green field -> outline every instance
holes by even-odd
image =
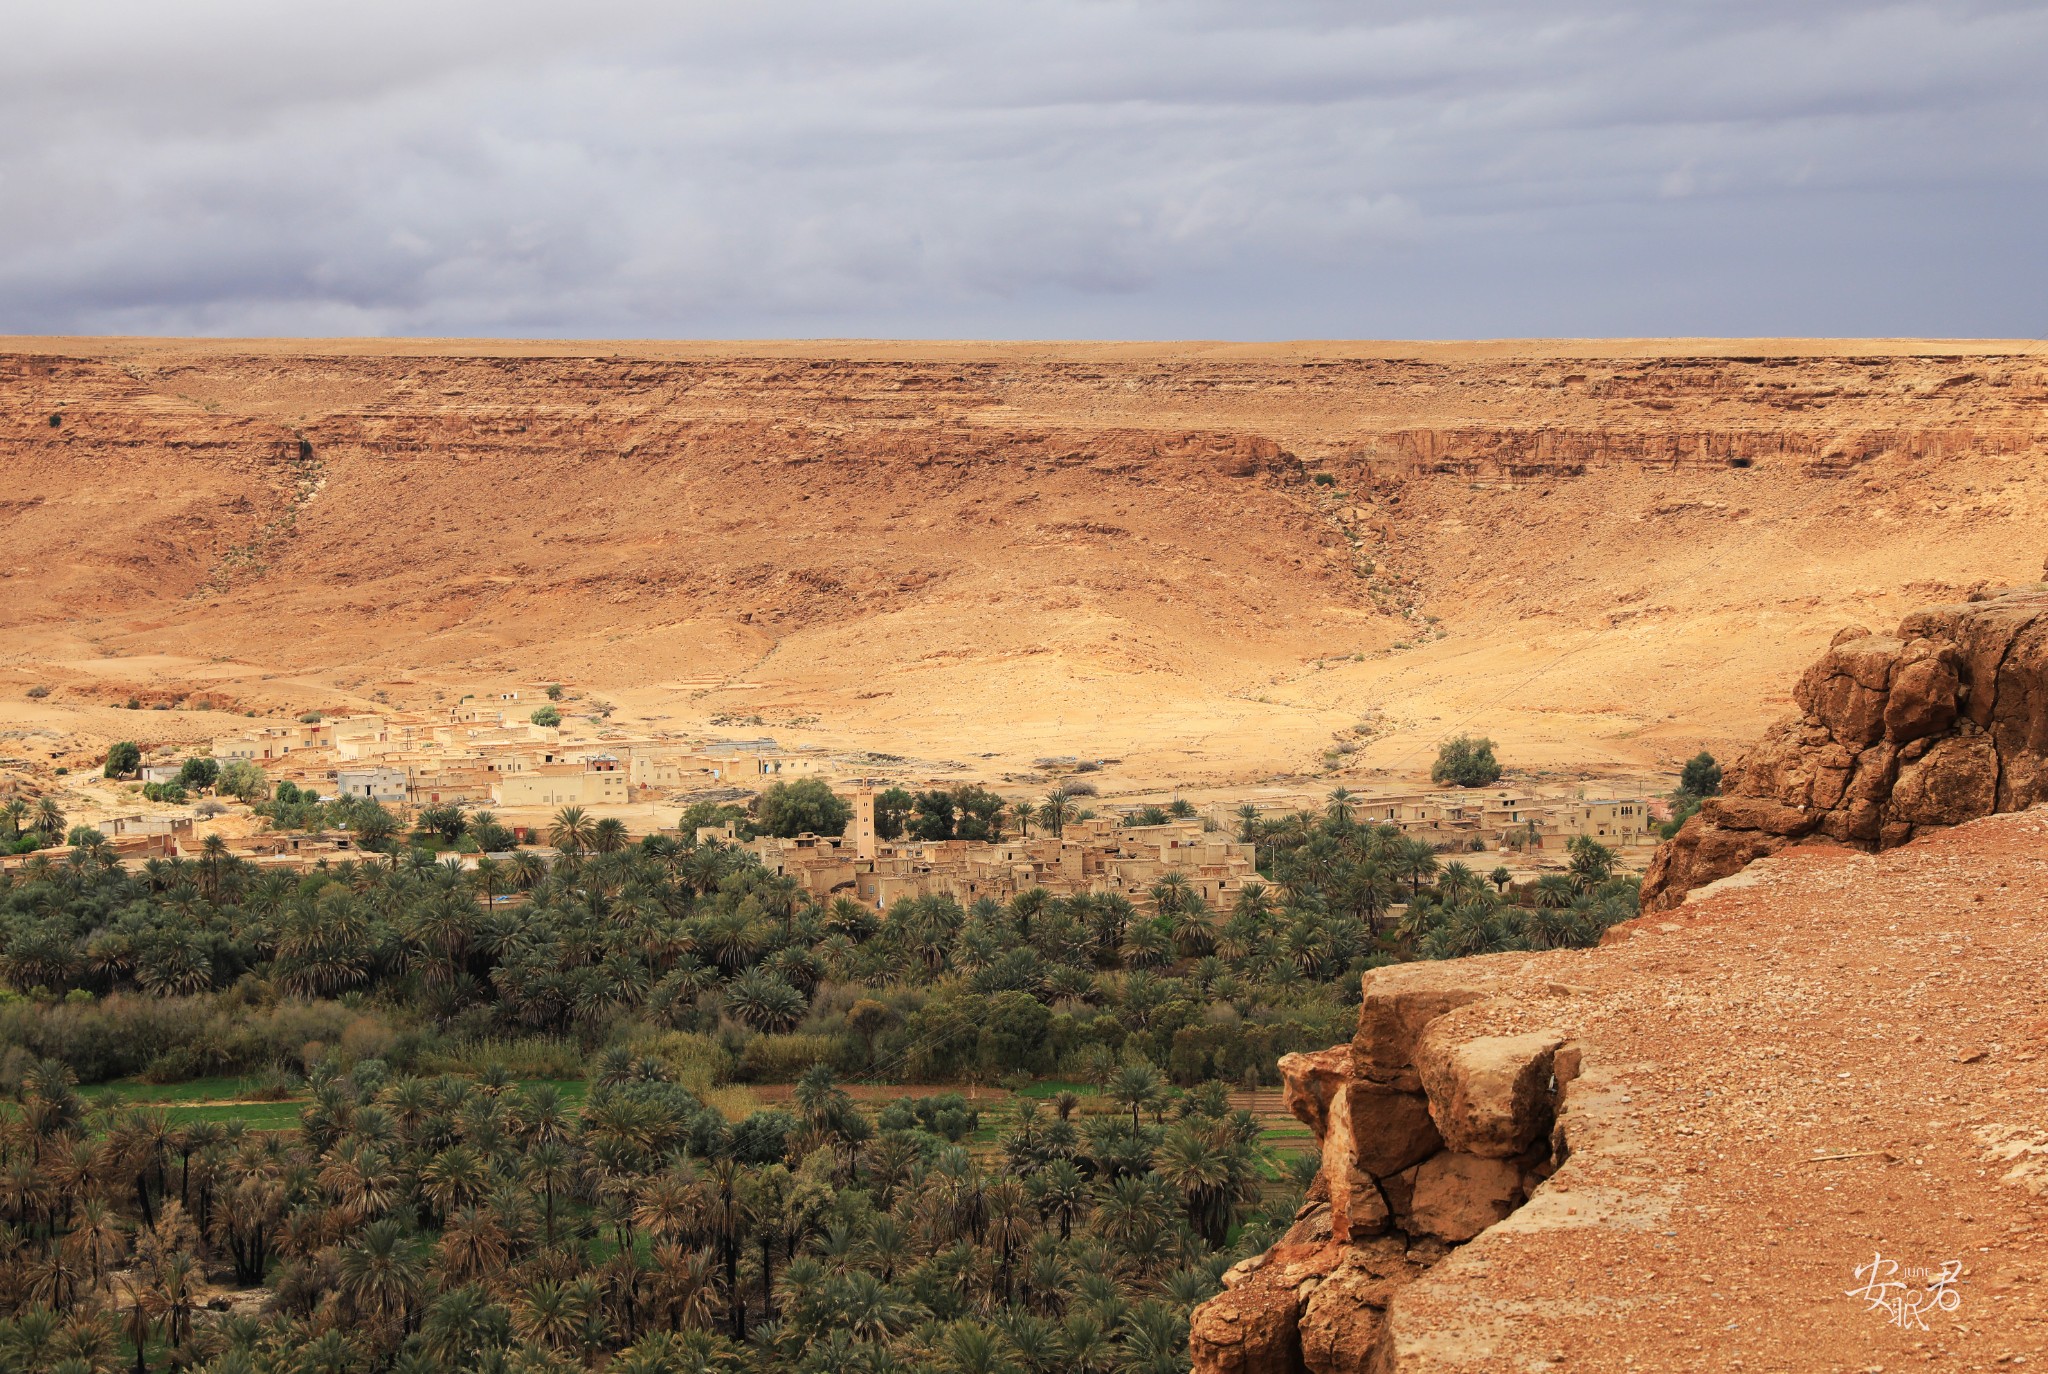
[[[79,1094],[92,1104],[161,1105],[172,1124],[241,1122],[254,1131],[295,1128],[311,1094],[301,1092],[280,1100],[255,1100],[250,1095],[258,1089],[259,1080],[246,1077],[214,1077],[167,1085],[120,1081],[83,1087]],[[1262,1146],[1288,1154],[1312,1148],[1311,1132],[1290,1117],[1261,1111]],[[1041,1100],[1069,1091],[1084,1099],[1083,1115],[1093,1115],[1112,1109],[1097,1088],[1087,1083],[1052,1080],[1029,1085],[1018,1095]],[[1011,1113],[992,1103],[983,1106],[981,1124],[969,1139],[969,1144],[990,1148],[1011,1125]],[[516,1079],[521,1089],[551,1084],[571,1109],[580,1106],[589,1091],[587,1079]],[[943,1085],[904,1085],[903,1094],[911,1097],[953,1090]]]
[[[301,1113],[312,1098],[304,1092],[279,1100],[252,1100],[248,1095],[257,1089],[257,1079],[216,1076],[167,1086],[123,1081],[80,1087],[80,1096],[90,1103],[162,1106],[171,1124],[242,1121],[251,1130],[277,1130],[297,1127]],[[572,1109],[581,1104],[589,1088],[583,1079],[517,1079],[521,1089],[550,1083]]]

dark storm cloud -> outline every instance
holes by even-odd
[[[761,336],[787,335],[1384,337],[1713,333],[2016,335],[2042,331],[2041,211],[2048,208],[2048,11],[2037,4],[1566,0],[1551,4],[1112,0],[627,3],[83,3],[12,17],[0,78],[0,331]]]

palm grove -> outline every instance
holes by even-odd
[[[848,899],[817,902],[734,847],[656,834],[639,842],[570,808],[555,819],[552,862],[527,849],[457,868],[446,849],[512,847],[495,819],[445,807],[408,836],[375,805],[281,796],[263,804],[278,825],[348,822],[379,856],[298,873],[255,870],[212,841],[200,856],[124,871],[90,831],[61,860],[39,855],[0,886],[0,1078],[16,1102],[0,1126],[0,1347],[8,1367],[55,1371],[184,1366],[213,1370],[706,1369],[1176,1370],[1185,1367],[1185,1315],[1232,1259],[1262,1246],[1291,1213],[1300,1182],[1221,1087],[1271,1081],[1278,1056],[1347,1037],[1362,971],[1389,960],[1584,943],[1634,910],[1633,887],[1590,840],[1574,847],[1570,871],[1524,885],[1472,870],[1386,828],[1358,823],[1341,789],[1322,812],[1241,820],[1265,876],[1215,912],[1176,874],[1161,879],[1142,909],[1118,894],[902,901],[883,918]],[[262,1131],[82,1096],[78,1087],[130,1076],[161,1083],[243,1074],[304,1102],[296,1128]],[[1008,1107],[987,1123],[948,1091],[859,1110],[843,1082],[1027,1084],[1054,1075],[1097,1091]],[[917,794],[897,814],[900,826],[1065,824],[1073,802],[1058,794],[1026,818],[962,796]],[[818,828],[803,795],[770,793],[747,823]],[[788,1109],[733,1106],[731,1083],[798,1083]],[[247,1314],[203,1311],[202,1294],[262,1285]],[[577,1101],[544,1079],[588,1079]]]

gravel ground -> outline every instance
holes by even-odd
[[[1768,861],[1678,910],[1630,923],[1596,951],[1494,958],[1516,968],[1527,992],[1453,1012],[1481,1032],[1557,1026],[1580,1042],[1586,1066],[1565,1114],[1574,1154],[1532,1202],[1403,1293],[1394,1313],[1401,1369],[1746,1370],[2010,1369],[2048,1361],[2048,1066],[2041,1060],[2048,1037],[2048,810],[1979,821],[1880,856],[1808,847]]]

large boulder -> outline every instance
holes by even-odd
[[[1399,1172],[1435,1153],[1444,1144],[1427,1098],[1423,1094],[1403,1092],[1363,1082],[1348,1086],[1348,1103],[1353,1142],[1353,1158],[1358,1168],[1379,1179]]]
[[[1465,961],[1430,961],[1386,966],[1364,973],[1359,1025],[1350,1050],[1353,1080],[1403,1092],[1418,1092],[1422,1088],[1414,1067],[1415,1047],[1424,1029],[1440,1015],[1485,996],[1498,979]]]
[[[1798,682],[1793,694],[1799,713],[1777,723],[1728,772],[1726,795],[1709,802],[1659,850],[1648,871],[1642,892],[1645,911],[1673,908],[1691,891],[1811,835],[1870,851],[1902,843],[1924,830],[2048,802],[2048,585],[1914,613],[1903,621],[1896,636],[1876,636],[1858,627],[1843,631]]]
[[[1463,1243],[1508,1215],[1524,1200],[1521,1168],[1513,1161],[1446,1150],[1421,1164],[1416,1173],[1406,1216],[1398,1218],[1409,1233],[1430,1236],[1450,1244]]]
[[[1300,1348],[1304,1366],[1312,1374],[1366,1374],[1375,1369],[1386,1310],[1398,1291],[1426,1271],[1426,1266],[1410,1258],[1406,1241],[1392,1238],[1348,1249],[1342,1261],[1316,1285],[1307,1300],[1299,1320]]]
[[[1343,1259],[1334,1246],[1276,1247],[1255,1266],[1241,1265],[1232,1270],[1233,1285],[1193,1310],[1190,1319],[1190,1346],[1195,1374],[1300,1374],[1303,1369],[1299,1324],[1302,1308],[1323,1277]]]
[[[1644,910],[1657,910],[1677,905],[1690,891],[1738,872],[1756,860],[1776,853],[1795,841],[1763,831],[1723,829],[1703,812],[1688,819],[1673,838],[1659,846],[1646,872],[1641,894]]]
[[[1957,718],[1961,679],[1958,669],[1961,657],[1958,647],[1948,642],[1920,639],[1909,644],[1894,672],[1883,715],[1885,737],[1897,745],[1945,732]]]
[[[1835,740],[1855,747],[1872,742],[1882,734],[1892,671],[1903,645],[1896,639],[1865,635],[1832,645],[1795,685],[1793,697],[1807,718],[1821,724]]]
[[[1914,826],[1948,826],[1991,813],[1996,801],[1999,761],[1990,736],[1982,733],[1946,737],[1914,760],[1901,766],[1891,794],[1890,818]]]
[[[1449,1151],[1503,1159],[1521,1154],[1549,1132],[1553,1117],[1551,1084],[1553,1056],[1566,1037],[1548,1031],[1506,1036],[1466,1036],[1442,1021],[1421,1038],[1417,1060],[1431,1115]]]
[[[1385,1229],[1389,1215],[1375,1178],[1356,1167],[1357,1146],[1352,1117],[1353,1085],[1344,1085],[1331,1100],[1317,1181],[1325,1191],[1330,1207],[1330,1227],[1333,1240],[1342,1243],[1357,1235],[1376,1234]]]
[[[1325,1136],[1331,1100],[1352,1078],[1350,1049],[1344,1045],[1320,1051],[1285,1055],[1278,1062],[1283,1088],[1283,1100],[1293,1115],[1311,1130],[1319,1144]]]
[[[1271,1289],[1253,1282],[1223,1293],[1196,1308],[1191,1316],[1189,1336],[1193,1370],[1201,1374],[1299,1374],[1302,1367],[1298,1326],[1301,1301],[1294,1293]]]

